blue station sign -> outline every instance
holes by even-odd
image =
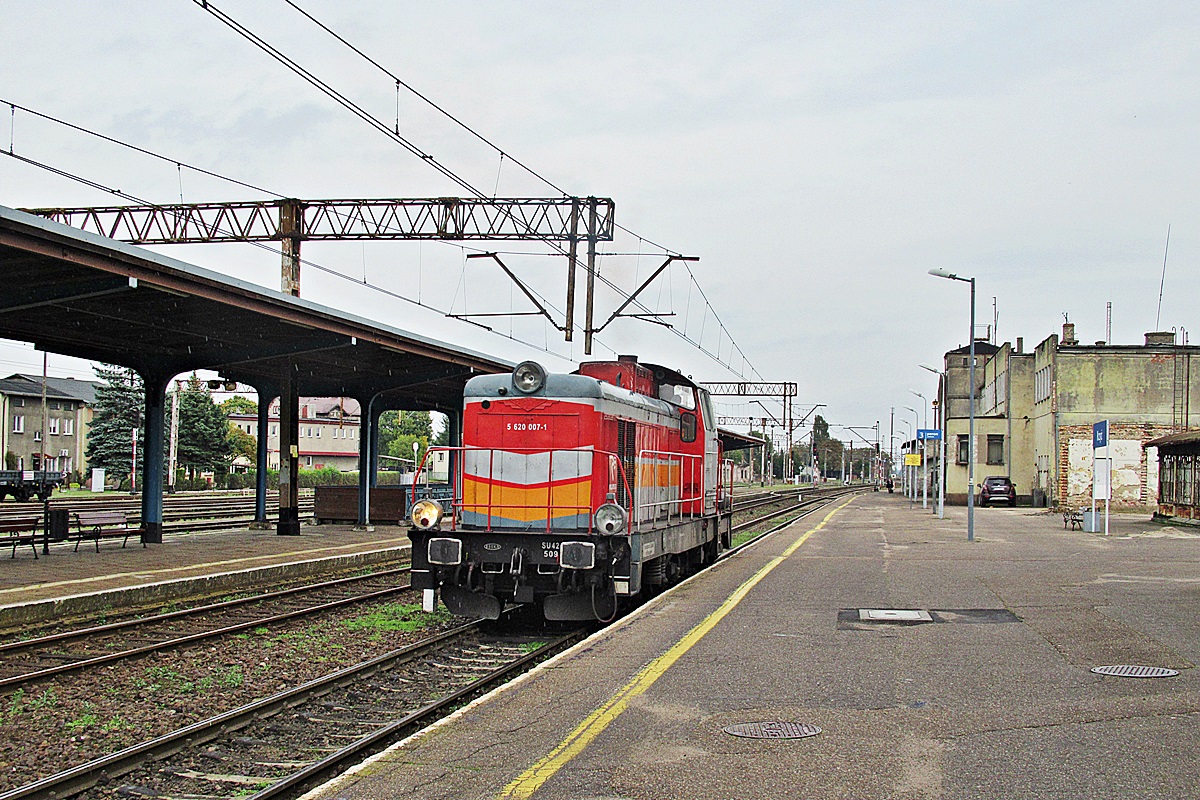
[[[918,429],[917,434],[917,440],[941,440],[942,436],[942,431],[939,429]]]
[[[1108,420],[1103,420],[1093,424],[1093,449],[1100,449],[1108,447],[1109,429],[1109,425]]]

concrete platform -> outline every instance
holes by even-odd
[[[267,530],[230,529],[225,531],[167,535],[163,543],[143,547],[134,538],[122,549],[120,539],[100,542],[99,553],[91,542],[83,542],[76,553],[74,542],[51,544],[50,553],[35,560],[29,547],[18,548],[14,559],[7,548],[0,556],[0,632],[109,609],[159,604],[189,596],[214,595],[275,582],[407,558],[409,543],[404,529],[396,526],[375,526],[373,531],[356,530],[349,525],[304,525],[301,537],[278,536],[273,526]]]
[[[1151,524],[1145,517],[1113,517],[1110,536],[1063,529],[1061,516],[1020,509],[977,509],[975,543],[966,542],[964,508],[949,509],[943,522],[898,495],[868,494],[852,499],[826,519],[802,521],[657,599],[636,614],[309,795],[351,800],[526,797],[543,799],[778,798],[1006,798],[1197,798],[1200,793],[1200,589],[1200,534]],[[724,727],[749,722],[790,722],[819,726],[823,733],[804,739],[747,739],[724,733]],[[1104,678],[1089,669],[1115,663],[1180,669],[1176,678]],[[861,621],[858,609],[925,610],[934,622]]]

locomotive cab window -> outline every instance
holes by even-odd
[[[685,412],[681,414],[680,425],[680,429],[681,441],[685,443],[695,442],[697,437],[697,424],[695,414]]]
[[[686,409],[695,409],[695,399],[694,392],[690,386],[678,386],[670,384],[662,384],[659,390],[659,398]]]

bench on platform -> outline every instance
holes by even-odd
[[[15,558],[18,546],[28,544],[34,553],[35,559],[38,558],[36,539],[37,532],[41,522],[41,518],[36,516],[17,517],[0,520],[0,546],[12,545],[12,553],[11,558]]]
[[[1071,530],[1081,529],[1083,521],[1083,511],[1080,509],[1063,509],[1064,529],[1067,529],[1069,524]]]
[[[96,511],[74,511],[77,535],[75,550],[77,551],[80,543],[88,538],[95,542],[96,551],[99,552],[99,543],[101,539],[122,537],[122,548],[124,548],[129,537],[136,536],[142,539],[143,547],[147,546],[143,538],[144,528],[140,526],[130,526],[127,512],[116,510],[100,510]]]

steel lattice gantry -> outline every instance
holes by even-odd
[[[0,277],[7,289],[0,299],[0,337],[32,342],[42,350],[132,367],[146,382],[146,459],[142,466],[143,518],[151,541],[161,537],[165,387],[172,376],[198,369],[208,369],[259,390],[259,518],[265,520],[267,412],[270,398],[280,397],[281,507],[279,533],[298,533],[296,484],[298,461],[296,422],[299,395],[356,397],[363,406],[364,439],[360,451],[360,522],[366,522],[371,427],[384,408],[434,409],[450,414],[453,437],[461,408],[463,383],[473,374],[508,371],[511,363],[236,280],[142,249],[0,206]]]
[[[150,245],[217,242],[281,242],[282,251],[281,292],[300,296],[300,245],[301,241],[394,240],[497,241],[537,241],[565,243],[568,262],[565,323],[555,325],[573,340],[575,280],[579,241],[587,243],[587,302],[585,328],[586,353],[591,351],[597,242],[613,240],[616,208],[610,198],[468,198],[448,197],[416,199],[348,199],[314,200],[285,199],[264,201],[100,207],[23,209],[30,213],[126,243]]]

